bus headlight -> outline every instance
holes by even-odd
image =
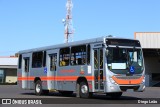
[[[115,82],[112,78],[111,76],[110,78],[110,82],[113,84],[115,84]]]
[[[145,76],[142,81],[142,83],[145,83]]]

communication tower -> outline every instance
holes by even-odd
[[[73,41],[73,35],[74,31],[72,21],[72,11],[73,5],[72,0],[67,0],[66,7],[67,10],[66,19],[64,19],[62,20],[64,24],[65,28],[64,35],[65,39],[65,43],[67,43]]]

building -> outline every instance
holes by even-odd
[[[9,84],[13,83],[17,83],[17,66],[18,58],[16,57],[0,57],[0,84],[5,84],[9,83]]]
[[[145,65],[146,77],[146,86],[160,86],[160,32],[135,32],[134,37],[136,39],[140,40],[142,48],[143,48],[143,52]]]

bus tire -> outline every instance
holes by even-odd
[[[116,92],[112,93],[107,93],[106,95],[111,97],[112,98],[120,98],[122,96],[122,92]]]
[[[89,88],[87,83],[83,81],[83,82],[80,83],[79,92],[79,94],[81,98],[89,98],[91,94],[89,92]]]
[[[38,96],[42,95],[42,82],[39,80],[37,80],[35,84],[35,94]]]

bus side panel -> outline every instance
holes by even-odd
[[[76,85],[78,77],[85,77],[87,79],[87,77],[91,77],[92,74],[88,74],[88,66],[86,65],[77,65],[79,66],[74,66],[60,67],[58,68],[57,77],[63,77],[58,79],[57,80],[57,87],[58,85],[57,90],[73,91],[76,91]],[[92,80],[86,80],[88,81],[86,82],[92,83]]]
[[[44,71],[45,68],[43,67],[41,68],[31,68],[30,71],[30,77],[34,77],[35,80],[36,76],[38,79],[39,77],[42,83],[42,87],[44,90],[48,90],[47,81],[46,76],[47,78],[47,71]],[[30,81],[30,89],[34,89],[35,85],[34,80]]]
[[[77,76],[78,76],[76,72],[78,72],[76,68],[78,67],[65,66],[67,67],[62,66],[64,67],[59,67],[57,71],[58,71],[57,74],[57,78],[58,76],[57,81],[57,90],[71,91],[75,91],[76,89],[76,82]]]

